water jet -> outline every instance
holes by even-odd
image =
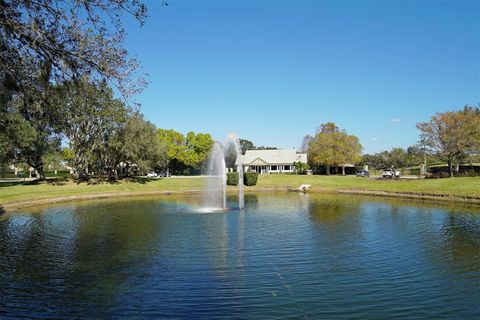
[[[241,158],[242,154],[239,139],[236,134],[231,133],[227,136],[224,147],[219,141],[215,142],[209,155],[203,172],[207,175],[207,182],[202,205],[204,209],[207,208],[211,211],[223,210],[227,209],[226,200],[226,177],[227,169],[225,159],[225,150],[233,150],[234,154],[236,169],[239,177],[238,181],[239,199],[238,208],[243,211],[244,205],[244,195],[243,172],[243,167]]]

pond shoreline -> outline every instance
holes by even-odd
[[[49,204],[77,201],[118,198],[137,197],[159,195],[179,195],[198,194],[204,191],[201,189],[191,189],[189,190],[173,190],[151,191],[113,192],[107,192],[48,198],[43,198],[0,204],[0,215],[9,211]],[[418,192],[402,192],[374,190],[350,189],[316,189],[306,191],[306,193],[342,194],[357,195],[397,198],[425,200],[447,202],[456,202],[480,205],[480,197],[470,196],[457,196],[446,194],[437,194]],[[245,193],[268,192],[303,192],[296,189],[285,187],[262,187],[260,188],[245,189]],[[227,189],[227,194],[236,194],[236,189]]]

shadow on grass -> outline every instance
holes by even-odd
[[[141,184],[146,184],[155,181],[162,180],[163,178],[152,178],[136,176],[137,177],[129,177],[124,179],[131,182],[133,182]]]
[[[4,208],[0,205],[0,215],[4,214],[6,212]]]
[[[121,184],[123,181],[136,183],[141,184],[146,184],[150,182],[160,180],[164,178],[153,178],[155,179],[145,177],[137,176],[129,177],[125,177],[118,179],[114,179],[110,177],[106,176],[108,177],[92,177],[87,180],[74,180],[76,184],[86,183],[84,184],[90,185],[109,184],[114,185]]]
[[[136,183],[141,184],[146,184],[155,181],[161,180],[164,178],[150,178],[138,176],[129,177],[125,177],[120,179],[113,179],[107,176],[101,176],[99,177],[91,177],[86,180],[79,180],[77,179],[73,180],[77,185],[85,183],[85,184],[90,185],[108,184],[115,185],[120,184],[124,181]],[[39,185],[44,184],[56,186],[61,186],[66,185],[69,179],[64,177],[50,177],[43,181],[37,180],[25,181],[21,180],[9,181],[0,182],[0,187],[6,187],[22,185]]]
[[[62,186],[66,184],[67,181],[68,183],[68,179],[64,178],[52,178],[44,181],[46,184],[51,185],[58,186]]]
[[[37,185],[42,183],[42,181],[35,180],[29,181],[25,181],[20,180],[16,181],[0,182],[0,187],[7,187],[21,185]]]
[[[0,184],[0,188],[3,187],[8,187],[12,186],[21,185],[25,182],[22,181],[16,181],[12,182],[1,182]]]

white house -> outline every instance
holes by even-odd
[[[295,171],[294,163],[297,162],[307,163],[307,154],[303,153],[297,153],[295,149],[285,149],[281,150],[247,150],[245,154],[241,158],[244,172],[253,171],[260,173],[290,173]]]

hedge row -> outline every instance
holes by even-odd
[[[257,183],[258,177],[258,173],[254,172],[247,172],[245,173],[244,174],[244,185],[249,186],[255,186]],[[233,186],[237,186],[238,184],[238,173],[236,172],[231,172],[227,173],[227,185]]]
[[[238,173],[236,172],[228,172],[227,175],[227,185],[233,186],[237,186],[238,184]]]
[[[244,185],[249,186],[255,186],[257,183],[258,177],[258,173],[256,172],[247,172],[245,173],[244,174]]]
[[[473,177],[480,176],[475,170],[465,170],[467,171],[462,171],[458,172],[454,171],[454,177]],[[426,176],[426,178],[435,179],[444,178],[448,178],[450,177],[450,173],[448,172],[439,172],[435,173],[428,173]]]

